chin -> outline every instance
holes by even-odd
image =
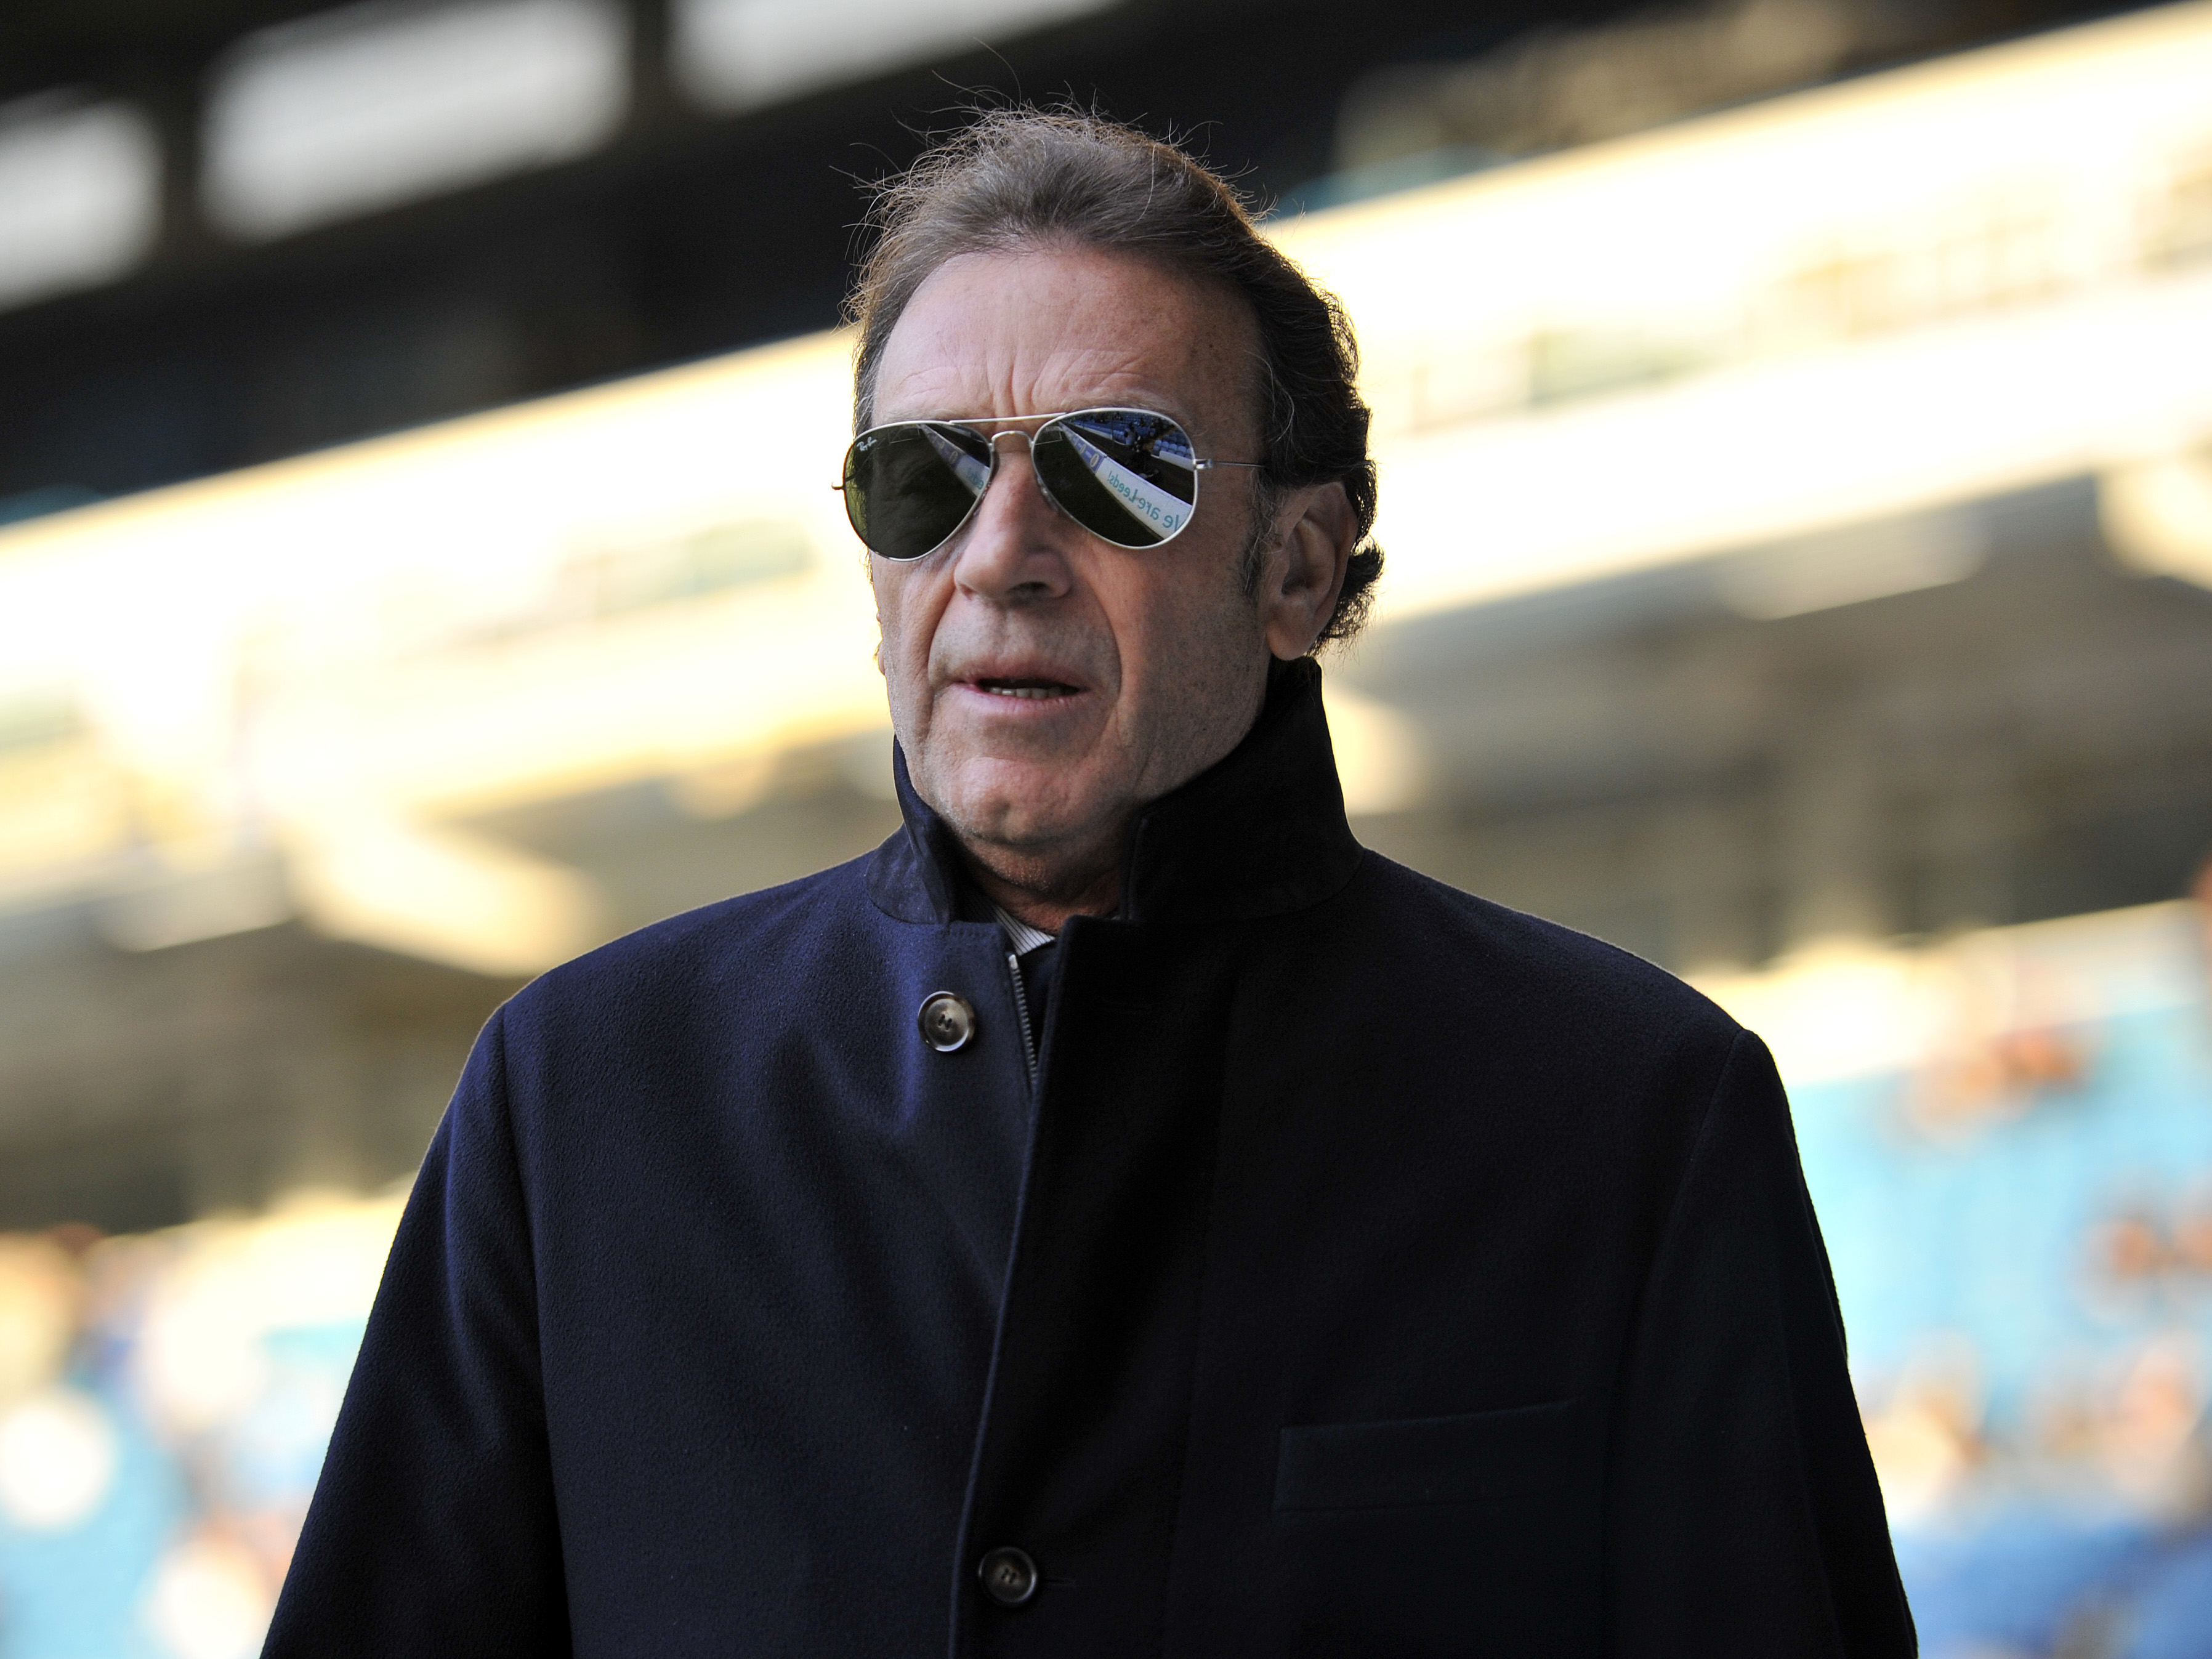
[[[1043,762],[989,759],[969,761],[953,769],[942,791],[924,792],[963,838],[1000,845],[1012,850],[1043,849],[1085,837],[1092,828],[1114,816],[1099,803],[1090,800],[1066,765]]]

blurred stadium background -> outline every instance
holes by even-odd
[[[633,926],[866,851],[896,823],[866,580],[833,494],[848,343],[834,331],[858,196],[973,95],[1075,95],[1196,140],[1275,204],[1275,234],[1352,307],[1377,417],[1389,570],[1376,630],[1331,669],[1332,716],[1358,830],[1369,844],[1460,884],[1607,937],[1690,976],[1770,1038],[1784,1064],[1925,1650],[1951,1658],[2212,1656],[2212,3],[2137,9],[1995,0],[1727,0],[1650,9],[1485,0],[1352,8],[1279,0],[457,0],[326,9],[297,0],[84,0],[0,12],[0,1659],[229,1659],[257,1650],[408,1180],[477,1024],[531,972]]]

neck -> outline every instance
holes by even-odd
[[[1071,859],[1042,858],[1000,847],[981,846],[960,837],[961,860],[970,880],[993,902],[1023,922],[1057,935],[1074,915],[1105,916],[1117,908],[1121,896],[1122,854],[1128,828],[1125,823],[1106,842]]]
[[[902,922],[941,926],[960,918],[963,880],[1029,925],[1056,932],[1074,916],[1110,915],[1129,925],[1253,920],[1319,903],[1352,880],[1364,855],[1344,817],[1322,703],[1319,671],[1310,661],[1285,665],[1273,676],[1267,706],[1238,750],[1212,769],[1126,817],[1086,859],[1066,856],[1066,848],[1016,848],[983,839],[969,842],[915,791],[902,748],[894,747],[894,769],[904,823],[869,861],[869,898],[880,911]]]

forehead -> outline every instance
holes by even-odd
[[[872,420],[1043,413],[1102,404],[1133,404],[1173,415],[1206,436],[1240,437],[1252,424],[1257,332],[1241,298],[1129,256],[1089,248],[963,255],[939,266],[918,289],[891,331],[878,365]]]

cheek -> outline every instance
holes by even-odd
[[[1180,702],[1186,694],[1237,680],[1261,637],[1256,609],[1243,594],[1235,573],[1233,556],[1210,549],[1202,559],[1189,560],[1172,570],[1157,572],[1118,596],[1116,635],[1127,675],[1145,682],[1151,696]]]
[[[878,571],[872,581],[879,635],[875,662],[884,677],[895,722],[902,726],[915,705],[915,686],[926,665],[928,647],[927,606],[908,572],[888,576]]]
[[[902,570],[894,574],[878,569],[872,583],[880,640],[878,659],[887,672],[914,661],[918,648],[926,655],[928,606],[924,594],[912,571]],[[918,628],[925,637],[916,640]]]

